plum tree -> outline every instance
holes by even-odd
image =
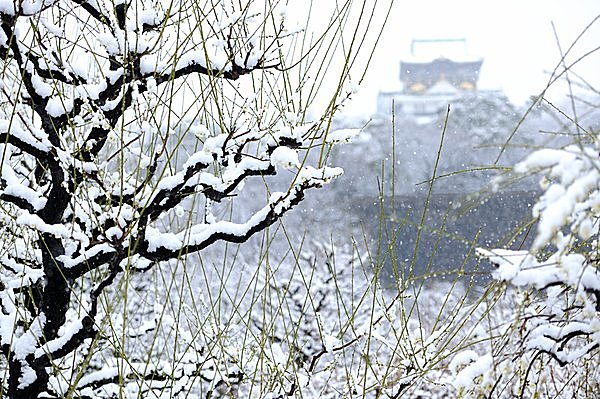
[[[328,133],[325,122],[350,94],[341,90],[348,75],[349,46],[342,59],[344,66],[338,74],[324,115],[308,120],[307,109],[319,91],[308,80],[315,67],[326,69],[333,50],[320,45],[341,39],[341,30],[333,29],[348,19],[348,3],[339,8],[322,35],[312,42],[307,33],[289,26],[286,12],[277,2],[181,1],[67,1],[0,1],[0,53],[2,65],[0,85],[1,219],[0,286],[0,347],[6,369],[0,391],[11,398],[94,396],[93,389],[112,382],[121,387],[128,378],[160,381],[181,379],[188,374],[199,375],[198,369],[183,361],[179,370],[136,370],[135,364],[92,372],[84,365],[93,363],[94,347],[101,335],[99,326],[112,315],[98,302],[120,274],[151,269],[199,251],[219,241],[240,243],[272,224],[301,200],[308,189],[320,187],[341,174],[341,169],[326,166],[323,155],[312,167],[303,152],[323,142]],[[268,191],[266,202],[255,201],[245,204],[252,212],[244,221],[214,216],[211,206],[235,197],[246,180],[259,183],[276,173],[284,176],[287,182],[280,192]],[[186,214],[189,222],[179,225],[162,221]]]

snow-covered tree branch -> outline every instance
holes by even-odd
[[[537,381],[553,379],[552,385],[557,395],[575,397],[579,394],[586,396],[597,388],[598,375],[593,359],[598,357],[600,346],[600,270],[598,266],[598,223],[600,204],[600,167],[597,138],[591,133],[592,143],[581,142],[559,149],[545,149],[536,151],[515,167],[515,171],[522,174],[542,173],[541,187],[544,191],[533,209],[533,216],[538,219],[537,233],[529,250],[519,251],[500,249],[479,249],[479,253],[497,267],[493,277],[507,285],[507,289],[517,297],[515,313],[501,340],[497,340],[493,351],[494,361],[488,364],[489,368],[479,370],[486,380],[496,382],[488,386],[486,395],[497,397],[530,397],[540,391]],[[543,367],[554,362],[564,371],[554,372],[554,367]],[[517,359],[518,370],[513,370]],[[475,385],[466,386],[476,390]]]

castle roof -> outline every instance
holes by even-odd
[[[427,92],[435,85],[439,82],[445,81],[457,89],[463,91],[470,91],[476,89],[480,69],[482,64],[482,60],[460,62],[456,62],[445,58],[438,58],[430,62],[401,62],[400,77],[406,92],[416,93]]]

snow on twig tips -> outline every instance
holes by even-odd
[[[274,165],[289,169],[293,167],[299,167],[300,165],[297,152],[290,148],[283,146],[275,148],[270,157],[271,163]]]
[[[343,143],[347,143],[360,134],[361,129],[339,129],[328,133],[326,137],[326,142],[332,144]]]

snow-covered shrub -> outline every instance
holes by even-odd
[[[350,398],[404,397],[409,398],[436,398],[453,397],[474,379],[482,376],[483,365],[490,364],[490,356],[477,356],[489,347],[491,321],[506,320],[511,313],[506,306],[498,306],[497,292],[480,293],[463,283],[423,282],[419,279],[407,279],[404,286],[393,289],[381,287],[378,269],[366,255],[369,250],[356,246],[310,245],[306,244],[295,260],[280,263],[275,271],[263,270],[255,287],[261,287],[246,323],[266,353],[259,369],[254,362],[243,379],[238,392],[254,392],[267,397]]]
[[[600,146],[595,135],[589,144],[578,143],[559,149],[545,149],[536,151],[515,167],[515,171],[525,175],[539,172],[542,176],[540,184],[543,192],[533,209],[533,216],[538,219],[537,232],[529,250],[517,251],[498,249],[479,249],[479,253],[497,267],[493,277],[506,286],[508,296],[513,298],[514,313],[491,342],[491,350],[485,356],[490,360],[480,367],[480,377],[492,384],[485,386],[476,378],[464,386],[464,393],[481,394],[490,397],[571,397],[589,398],[597,394],[600,384],[598,361],[600,354],[600,273],[598,248],[600,207]]]

